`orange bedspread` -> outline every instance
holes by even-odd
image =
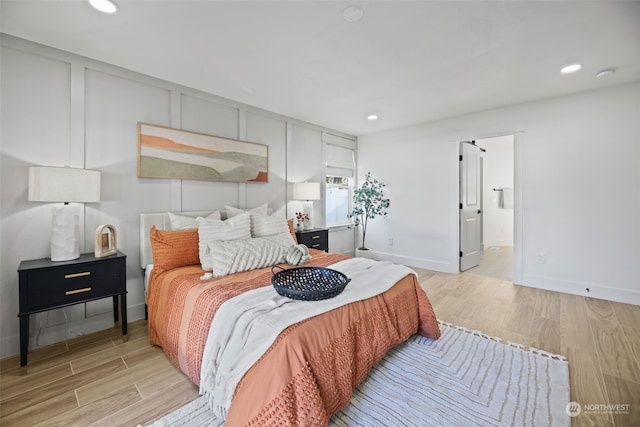
[[[199,278],[205,273],[199,265],[178,268],[157,274],[153,271],[149,281],[147,296],[147,301],[149,316],[149,332],[151,343],[161,346],[172,362],[177,366],[196,384],[200,384],[200,368],[210,324],[216,311],[225,301],[242,293],[259,287],[271,285],[271,269],[267,268],[234,274],[204,281]],[[347,256],[311,250],[313,257],[307,265],[324,267],[347,258]]]
[[[227,425],[325,425],[332,414],[348,404],[352,391],[364,378],[369,369],[390,349],[416,333],[438,339],[440,331],[430,303],[414,275],[409,275],[383,294],[347,305],[291,326],[283,332],[269,350],[246,374],[236,389],[232,404],[227,415]],[[199,384],[203,352],[213,316],[223,302],[243,292],[270,284],[272,272],[270,268],[235,274],[212,280],[200,281],[203,270],[198,266],[180,268],[151,276],[148,289],[149,332],[152,343],[162,346],[168,356],[194,383]],[[308,265],[327,266],[349,257],[312,250],[313,258]]]

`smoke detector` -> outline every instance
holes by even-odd
[[[349,6],[343,10],[343,18],[348,22],[355,22],[360,20],[364,16],[364,12],[363,9],[358,6]]]

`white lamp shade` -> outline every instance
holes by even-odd
[[[43,167],[31,166],[29,170],[28,200],[39,202],[100,202],[100,193],[101,175],[99,171],[64,167]]]
[[[320,183],[314,182],[305,182],[301,183],[293,183],[293,200],[320,200]]]

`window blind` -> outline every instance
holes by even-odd
[[[354,177],[356,165],[355,158],[355,153],[356,141],[326,133],[323,136],[325,144],[325,174],[331,176]]]

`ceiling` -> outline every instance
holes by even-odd
[[[83,0],[1,1],[1,32],[106,62],[254,106],[356,135],[360,135],[525,102],[632,82],[640,80],[640,1],[415,1],[226,1],[114,0],[120,9],[113,16],[96,11]],[[355,23],[343,19],[343,10],[354,3],[364,9],[364,17]],[[560,75],[560,67],[578,61],[583,70],[571,75]],[[617,73],[599,79],[595,75],[599,70],[615,66]],[[380,116],[374,123],[366,119],[372,112]]]

